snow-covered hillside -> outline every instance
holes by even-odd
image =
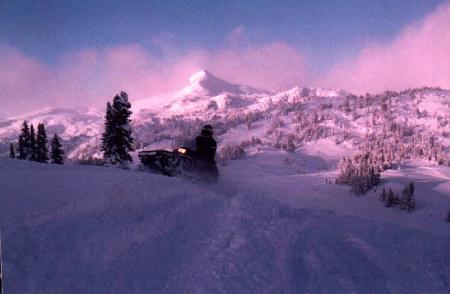
[[[103,112],[92,108],[86,108],[74,109],[49,107],[41,110],[11,118],[1,122],[0,135],[1,138],[6,138],[15,139],[19,131],[24,120],[36,125],[40,122],[45,122],[49,133],[58,133],[67,138],[79,137],[80,136],[91,137],[97,135],[101,128]]]
[[[135,109],[137,116],[140,116],[139,112],[146,112],[150,109],[158,113],[159,116],[167,116],[179,114],[185,114],[207,110],[222,110],[228,108],[242,108],[253,104],[257,102],[257,98],[270,96],[271,92],[243,85],[233,84],[218,78],[206,70],[202,70],[197,72],[190,77],[188,86],[180,90],[170,94],[165,95],[166,100],[156,106],[153,97],[147,99],[139,100],[134,103],[133,109]]]
[[[42,122],[46,125],[47,133],[51,136],[56,133],[65,140],[65,147],[68,151],[68,158],[83,158],[85,154],[91,156],[98,151],[97,145],[103,126],[103,110],[92,108],[84,108],[74,109],[49,107],[41,110],[11,118],[4,121],[0,121],[0,141],[5,145],[10,142],[17,142],[20,129],[24,120],[35,126]],[[2,145],[0,142],[0,150]],[[3,150],[6,150],[4,145]]]
[[[296,87],[290,90],[274,93],[259,89],[227,82],[207,71],[202,70],[194,74],[183,89],[158,97],[136,100],[131,97],[133,113],[133,125],[136,149],[157,147],[171,148],[196,135],[203,124],[208,123],[213,125],[220,146],[227,144],[244,145],[248,150],[250,140],[257,139],[259,147],[270,147],[292,151],[299,150],[311,142],[317,142],[323,139],[334,141],[336,146],[343,145],[354,151],[376,145],[396,145],[391,153],[400,153],[400,149],[414,148],[418,145],[423,146],[432,139],[434,145],[422,149],[437,148],[446,152],[450,144],[450,91],[433,88],[412,89],[401,92],[386,92],[379,95],[356,96],[343,90],[304,88]],[[7,152],[8,142],[16,140],[22,121],[26,119],[34,124],[44,122],[50,134],[57,132],[64,140],[68,158],[73,161],[84,160],[101,156],[99,147],[104,117],[104,109],[60,109],[50,108],[0,122],[0,139],[4,144],[0,148],[0,152]],[[375,142],[374,138],[382,138],[383,142]],[[400,138],[404,147],[399,146]]]
[[[381,185],[399,191],[407,182],[415,180],[417,208],[412,214],[398,208],[386,208],[379,198],[380,188],[360,198],[350,194],[348,186],[332,184],[336,172],[319,170],[332,162],[332,154],[312,154],[310,146],[304,146],[301,151],[290,154],[280,151],[261,150],[248,155],[247,160],[231,161],[220,169],[219,183],[209,185],[132,170],[86,166],[56,166],[16,160],[0,160],[0,216],[5,293],[352,293],[448,293],[450,289],[450,224],[445,221],[450,204],[450,168],[413,160],[399,170],[383,172]]]
[[[229,83],[204,70],[193,75],[186,88],[162,97],[163,103],[155,104],[152,98],[133,102],[133,132],[136,150],[157,148],[168,149],[184,144],[196,136],[204,123],[212,124],[219,148],[218,157],[220,176],[217,184],[194,183],[178,178],[171,178],[139,171],[137,159],[129,171],[112,168],[74,165],[58,166],[18,160],[0,159],[0,218],[5,288],[6,293],[334,293],[446,293],[450,291],[450,229],[447,221],[450,205],[450,162],[448,154],[450,145],[450,91],[433,88],[413,89],[376,95],[355,96],[343,90],[296,88],[277,93]],[[62,135],[69,158],[85,160],[100,155],[99,143],[103,125],[103,109],[85,109],[75,110],[50,108],[1,122],[0,138],[6,143],[14,139],[24,118],[34,124],[45,122],[49,135],[55,132]],[[349,185],[335,185],[337,161],[358,152],[371,152],[370,160],[390,170],[381,169],[381,183],[361,197],[351,194]],[[379,195],[382,187],[400,193],[411,180],[415,182],[415,210],[410,213],[397,207],[386,208]],[[236,150],[243,160],[232,160]]]

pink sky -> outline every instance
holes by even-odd
[[[400,90],[411,87],[432,86],[437,86],[450,89],[450,5],[442,5],[423,19],[404,28],[393,41],[387,44],[375,43],[362,50],[356,58],[343,61],[328,72],[325,77],[318,79],[319,83],[326,86],[343,88],[356,93],[375,92],[381,92],[385,90]]]
[[[245,28],[241,25],[225,37],[221,49],[214,51],[199,49],[181,52],[171,47],[170,42],[164,39],[156,40],[164,52],[163,57],[153,55],[138,44],[128,44],[118,47],[101,50],[88,49],[77,52],[72,52],[60,57],[57,64],[50,66],[11,47],[0,45],[0,87],[2,91],[0,99],[4,108],[0,116],[6,117],[20,113],[35,110],[45,106],[101,106],[116,93],[122,90],[127,91],[132,99],[141,99],[172,91],[187,85],[189,76],[199,69],[207,69],[214,74],[226,80],[273,90],[285,90],[294,86],[301,86],[341,88],[358,94],[368,92],[380,92],[388,89],[399,90],[410,87],[437,86],[450,89],[450,5],[442,5],[423,19],[407,26],[389,43],[374,43],[360,51],[356,57],[340,62],[322,76],[313,76],[302,53],[291,44],[284,42],[274,42],[261,45],[254,45],[245,37]]]

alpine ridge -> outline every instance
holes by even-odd
[[[205,70],[199,70],[190,77],[185,87],[162,96],[142,99],[130,97],[133,114],[133,126],[137,149],[158,146],[167,148],[189,136],[193,136],[202,123],[211,123],[220,129],[217,133],[219,143],[238,144],[253,137],[261,139],[264,145],[278,146],[289,137],[297,137],[295,145],[297,149],[311,140],[329,139],[339,146],[347,146],[354,149],[361,144],[369,132],[379,132],[380,116],[384,116],[386,108],[397,115],[393,121],[398,124],[420,131],[435,135],[444,146],[448,145],[447,135],[450,124],[450,91],[434,88],[408,89],[401,92],[387,92],[376,95],[357,96],[344,90],[297,87],[276,93],[226,81]],[[22,121],[27,120],[32,124],[44,123],[48,129],[49,134],[57,133],[62,137],[69,159],[74,162],[102,156],[98,147],[103,126],[104,108],[100,107],[87,109],[48,108],[35,112],[0,121],[0,151],[6,156],[10,141],[15,142]],[[304,128],[307,121],[316,125],[313,129]]]

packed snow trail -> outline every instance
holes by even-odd
[[[139,172],[80,166],[53,166],[6,160],[0,164],[0,218],[4,243],[4,276],[6,293],[323,293],[363,292],[368,293],[445,293],[450,289],[449,259],[450,232],[439,232],[415,225],[405,226],[401,221],[416,216],[400,210],[395,212],[397,217],[388,215],[394,210],[387,210],[387,221],[352,213],[352,199],[362,199],[343,195],[329,195],[327,207],[326,197],[314,195],[316,190],[333,189],[339,191],[340,187],[325,184],[315,176],[258,178],[246,177],[237,164],[223,168],[219,183],[211,185],[190,183],[182,180]],[[381,219],[386,208],[371,208]],[[300,199],[301,205],[295,205],[288,198]]]

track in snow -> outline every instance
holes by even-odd
[[[62,167],[58,170],[31,164],[29,168],[8,168],[10,174],[1,173],[0,192],[10,194],[1,199],[1,217],[4,234],[5,286],[6,293],[269,293],[343,293],[354,292],[383,293],[444,292],[449,289],[450,279],[448,268],[450,236],[412,229],[396,224],[378,222],[355,216],[338,215],[334,211],[315,207],[296,208],[278,200],[276,195],[260,186],[252,188],[252,182],[247,181],[245,188],[241,178],[230,178],[225,171],[224,179],[216,185],[197,185],[174,179],[147,174],[86,167]],[[292,196],[308,197],[307,182],[302,182],[304,189],[297,189]]]

